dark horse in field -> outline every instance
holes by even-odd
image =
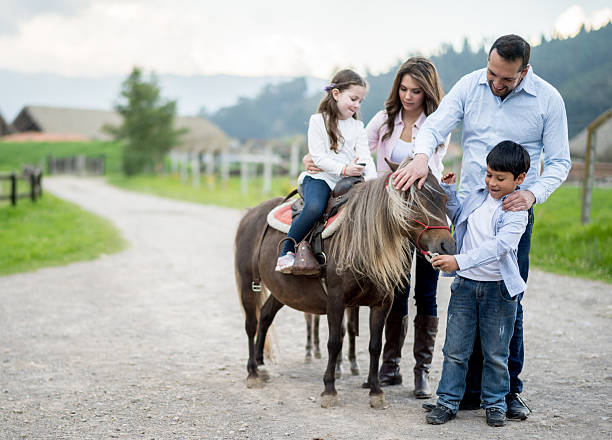
[[[355,185],[344,208],[344,221],[336,233],[324,241],[324,248],[327,254],[327,295],[319,278],[283,274],[275,271],[278,245],[286,234],[268,228],[261,245],[260,258],[256,258],[261,237],[265,228],[267,213],[281,202],[280,198],[269,200],[248,211],[239,224],[235,242],[235,267],[237,284],[244,312],[249,351],[247,387],[260,386],[262,378],[257,367],[263,364],[263,352],[266,334],[277,312],[285,305],[307,313],[326,314],[329,328],[327,367],[324,376],[324,388],[321,405],[327,407],[336,405],[338,401],[335,385],[335,367],[342,343],[342,322],[345,308],[349,306],[370,306],[369,377],[371,406],[378,409],[385,406],[384,395],[379,382],[378,372],[384,322],[393,300],[393,289],[404,281],[410,267],[409,257],[415,245],[422,251],[443,254],[454,253],[455,243],[448,229],[445,213],[446,197],[436,179],[430,173],[421,191],[414,185],[407,191],[396,190],[387,176]],[[257,293],[252,290],[253,268],[256,261],[264,288]]]

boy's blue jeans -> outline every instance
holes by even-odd
[[[508,362],[508,366],[510,374],[510,393],[521,393],[523,389],[523,384],[519,376],[522,370],[524,362],[523,317],[523,308],[521,302],[523,294],[520,294],[518,300],[517,315],[514,327],[514,332],[510,344],[510,352]],[[475,343],[474,350],[469,362],[469,367],[466,382],[465,400],[472,402],[480,399],[481,382],[482,374],[482,356],[478,337]],[[521,238],[518,247],[517,259],[521,276],[525,282],[527,282],[529,270],[529,257],[534,219],[533,207],[528,210],[528,224],[524,233]]]
[[[288,235],[298,243],[305,237],[321,217],[325,210],[331,190],[329,186],[324,180],[311,178],[310,176],[306,176],[302,183],[302,193],[304,197],[304,206],[301,212],[292,222]],[[281,254],[284,255],[290,251],[294,252],[294,243],[290,240],[285,240]]]
[[[443,349],[444,357],[442,376],[437,389],[438,403],[450,409],[456,414],[465,390],[465,382],[468,366],[468,360],[472,352],[477,329],[480,331],[480,341],[484,357],[482,379],[481,404],[483,408],[498,408],[505,412],[507,408],[505,398],[510,388],[510,378],[508,368],[509,343],[513,334],[518,302],[517,297],[511,298],[503,281],[478,281],[456,276],[451,286],[451,296],[448,311],[445,345]]]

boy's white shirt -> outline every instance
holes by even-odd
[[[448,197],[447,206],[447,214],[455,227],[454,235],[457,242],[457,254],[455,258],[461,271],[477,266],[490,263],[497,260],[500,265],[501,274],[509,294],[513,297],[525,291],[527,286],[520,274],[517,258],[517,248],[528,222],[528,211],[505,211],[501,208],[495,211],[492,221],[494,230],[494,238],[480,243],[478,247],[467,251],[463,251],[463,238],[466,232],[468,216],[480,206],[489,194],[487,188],[483,186],[475,189],[461,202],[457,199],[456,185],[450,185],[442,183],[441,185]],[[448,276],[454,276],[454,272]]]
[[[375,179],[377,174],[373,159],[370,152],[366,132],[362,121],[351,118],[344,120],[338,120],[338,128],[344,139],[344,142],[340,142],[337,154],[330,149],[330,142],[322,114],[318,112],[310,117],[308,132],[308,149],[314,163],[323,171],[315,173],[302,172],[298,178],[298,184],[302,183],[304,177],[308,176],[312,178],[324,180],[333,189],[339,180],[343,178],[342,171],[346,165],[351,163],[356,157],[359,162],[365,162],[366,164],[363,176],[365,180]]]
[[[460,252],[465,253],[473,249],[478,248],[481,243],[494,239],[495,236],[493,222],[493,218],[496,210],[501,208],[501,200],[496,200],[489,194],[482,204],[468,216],[466,232],[463,239],[463,244]],[[458,270],[457,274],[463,277],[479,281],[498,281],[503,279],[501,273],[499,259],[486,264],[476,266],[463,270]]]

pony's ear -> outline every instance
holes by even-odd
[[[394,162],[389,159],[385,157],[384,159],[385,161],[393,172],[395,172],[397,169],[399,165],[398,163]]]

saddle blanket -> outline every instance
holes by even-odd
[[[267,221],[270,226],[280,231],[281,232],[288,233],[292,220],[292,211],[291,207],[295,201],[290,200],[271,210],[267,217]],[[344,215],[344,210],[341,208],[337,214],[328,219],[326,227],[322,233],[322,238],[325,239],[331,236],[339,227],[342,222]]]

